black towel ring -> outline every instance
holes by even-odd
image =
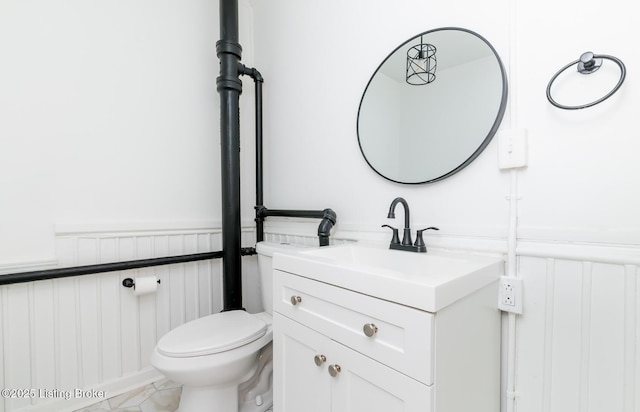
[[[579,59],[568,64],[558,71],[551,79],[548,84],[546,93],[548,99],[551,104],[561,109],[570,110],[577,110],[593,106],[602,102],[614,94],[621,86],[626,76],[626,70],[625,66],[621,60],[613,56],[607,55],[596,55],[591,52],[586,52],[581,55]],[[554,100],[551,95],[551,88],[553,83],[560,74],[570,67],[577,64],[577,71],[582,74],[590,74],[598,70],[601,66],[604,59],[612,61],[619,66],[621,73],[619,81],[613,89],[605,96],[588,104],[573,106],[562,105]]]

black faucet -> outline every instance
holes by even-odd
[[[401,197],[396,197],[392,202],[390,206],[387,218],[395,218],[395,209],[398,203],[401,203],[404,209],[404,225],[402,245],[412,245],[411,237],[410,222],[410,213],[408,204],[405,199]]]
[[[395,218],[395,209],[398,203],[402,203],[404,210],[404,218],[403,239],[400,244],[398,233],[398,229],[392,227],[388,225],[382,225],[382,227],[388,227],[392,229],[393,233],[393,237],[390,243],[390,249],[401,250],[423,253],[427,251],[423,239],[423,232],[427,230],[440,230],[435,227],[430,227],[417,231],[416,241],[413,244],[411,239],[410,218],[410,213],[408,204],[405,199],[401,197],[397,197],[392,202],[390,206],[387,218]]]

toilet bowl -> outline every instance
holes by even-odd
[[[186,323],[170,331],[159,340],[151,355],[151,365],[171,380],[183,385],[178,412],[264,412],[272,406],[272,308],[272,252],[290,250],[294,246],[283,244],[260,242],[257,246],[263,305],[266,312],[251,314],[241,310],[229,311],[206,316]]]

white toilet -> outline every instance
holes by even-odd
[[[223,312],[203,317],[186,323],[172,330],[160,339],[151,356],[151,364],[169,379],[183,385],[178,412],[264,412],[272,406],[272,308],[272,254],[276,251],[292,250],[293,245],[261,242],[256,245],[264,311],[253,315],[241,310]]]

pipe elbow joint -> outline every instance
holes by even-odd
[[[261,74],[257,69],[253,68],[253,73],[252,77],[256,83],[257,82],[264,83],[264,79]]]
[[[238,63],[238,73],[241,75],[247,75],[251,77],[254,81],[254,82],[258,82],[263,83],[264,79],[259,71],[255,68],[250,68],[241,63]]]
[[[318,234],[320,246],[329,246],[329,238],[331,230],[335,224],[337,220],[337,216],[335,212],[331,209],[325,209],[323,212],[323,216],[321,221],[318,227]]]
[[[267,208],[263,205],[257,205],[255,206],[254,206],[256,218],[256,220],[264,220],[264,219],[266,215]]]

